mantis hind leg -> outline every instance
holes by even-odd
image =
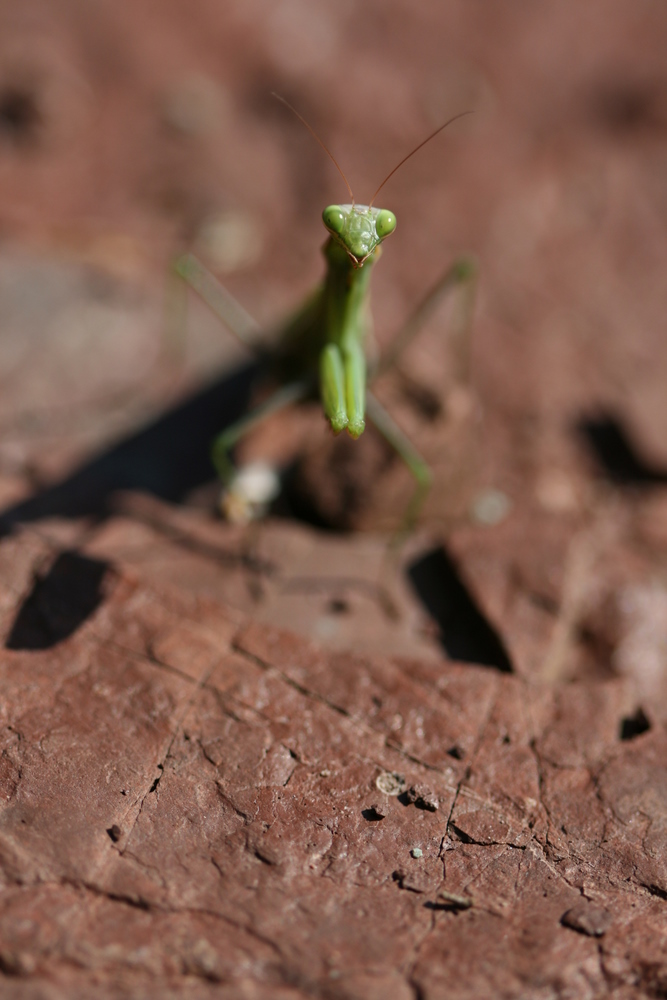
[[[244,436],[260,423],[281,409],[304,398],[312,389],[311,380],[302,380],[289,383],[279,388],[272,396],[249,413],[222,431],[213,441],[211,453],[213,463],[225,490],[222,500],[222,510],[229,520],[244,522],[261,515],[277,492],[277,476],[267,467],[263,467],[259,477],[261,481],[250,487],[236,469],[230,457],[231,450]]]

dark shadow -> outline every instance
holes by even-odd
[[[425,909],[437,912],[446,912],[458,916],[460,912],[463,912],[471,907],[468,905],[463,905],[446,901],[441,902],[428,900],[423,905],[424,909]]]
[[[362,810],[362,815],[364,819],[368,822],[380,822],[385,818],[384,814],[379,813],[374,807],[370,807]]]
[[[615,414],[603,413],[595,417],[581,419],[576,425],[576,432],[602,472],[607,478],[618,485],[635,486],[645,486],[667,483],[667,469],[656,468],[644,460],[630,439],[620,419]]]
[[[619,736],[622,741],[631,740],[651,729],[651,724],[641,707],[639,707],[632,716],[626,717],[621,720],[620,731]]]
[[[65,552],[58,556],[46,575],[35,582],[33,589],[20,607],[6,643],[6,648],[12,650],[41,650],[48,649],[71,636],[96,609],[103,600],[102,581],[109,566],[107,562],[86,557],[74,552]]]
[[[662,900],[667,901],[667,891],[662,887],[652,883],[642,883],[651,895],[656,897]]]
[[[341,530],[339,526],[334,525],[320,514],[312,500],[300,486],[300,469],[301,457],[297,457],[283,472],[281,492],[272,506],[272,511],[280,517],[286,519],[292,519],[315,528],[322,532],[333,533]]]
[[[589,109],[592,120],[607,131],[617,135],[636,135],[640,130],[651,131],[664,131],[666,124],[664,110],[664,86],[660,80],[647,78],[627,79],[613,79],[598,83],[590,96]]]
[[[17,524],[55,516],[68,518],[106,514],[110,495],[121,490],[144,491],[169,502],[181,502],[190,491],[215,478],[210,457],[211,443],[215,435],[245,412],[250,398],[251,386],[260,366],[252,363],[224,376],[167,412],[150,424],[91,460],[59,483],[0,513],[0,537]]]
[[[486,620],[462,581],[454,564],[443,548],[439,548],[421,557],[409,566],[408,575],[419,598],[440,629],[440,643],[450,659],[492,667],[504,672],[512,672],[512,665],[501,639],[491,624]]]
[[[42,115],[39,108],[37,97],[32,91],[26,88],[9,86],[0,92],[0,136],[18,145],[27,143],[34,140],[42,124]]]

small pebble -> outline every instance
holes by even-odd
[[[464,910],[472,907],[474,902],[472,897],[453,893],[447,890],[441,889],[438,893],[436,898],[438,903],[451,908]]]
[[[231,484],[224,492],[221,499],[221,510],[226,519],[233,523],[244,524],[264,516],[270,504],[280,493],[280,477],[278,471],[266,462],[258,461],[249,464],[238,470]]]
[[[564,913],[560,921],[562,925],[591,937],[600,937],[604,935],[611,925],[613,919],[611,913],[604,908],[587,902],[582,902]]]
[[[421,849],[419,848],[413,848],[410,853],[413,858],[417,859],[422,857],[423,853]]]
[[[418,808],[430,811],[437,811],[439,807],[439,801],[436,795],[426,786],[420,784],[411,786],[405,793],[409,803],[414,804]]]
[[[412,872],[399,869],[393,872],[393,879],[398,882],[399,888],[417,893],[424,893],[429,891],[429,878],[422,870],[412,871]]]
[[[200,75],[193,75],[179,80],[175,84],[164,97],[161,112],[163,121],[176,132],[184,136],[193,137],[202,136],[212,133],[228,115],[229,98],[223,87],[211,78]]]
[[[398,796],[404,791],[406,782],[403,776],[394,772],[383,772],[376,778],[376,786],[379,791],[386,795],[393,796]]]
[[[552,470],[543,474],[536,483],[535,492],[537,500],[544,510],[554,513],[565,513],[576,510],[578,505],[578,498],[576,485],[573,479],[564,472],[556,470]]]
[[[201,225],[196,238],[195,251],[210,266],[216,271],[227,275],[255,263],[261,255],[263,239],[259,224],[246,213],[230,210],[209,216]]]
[[[510,512],[512,504],[510,498],[504,493],[496,489],[488,489],[478,494],[472,503],[471,516],[477,523],[492,527],[502,522]]]

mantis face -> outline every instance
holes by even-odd
[[[391,211],[360,205],[330,205],[323,211],[323,221],[332,238],[345,249],[355,267],[361,267],[383,240],[395,230],[397,219]]]

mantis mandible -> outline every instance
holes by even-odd
[[[345,431],[355,440],[363,433],[367,416],[407,465],[415,480],[415,491],[403,520],[403,532],[412,527],[432,482],[429,465],[367,387],[368,380],[390,366],[418,333],[446,293],[458,287],[467,295],[465,315],[470,322],[477,268],[471,258],[458,258],[444,273],[396,335],[377,364],[369,370],[366,349],[370,329],[369,286],[371,274],[382,253],[382,244],[396,229],[397,221],[393,211],[374,207],[375,200],[387,181],[407,160],[454,121],[471,112],[463,112],[446,121],[398,163],[379,186],[368,205],[357,204],[346,176],[327,147],[301,115],[280,96],[273,94],[293,112],[333,161],[347,188],[351,203],[330,205],[323,210],[323,222],[328,234],[323,250],[327,268],[325,278],[282,329],[276,345],[265,345],[256,339],[257,326],[244,310],[191,253],[177,259],[175,273],[195,290],[241,341],[254,350],[272,371],[280,385],[271,397],[215,437],[211,458],[224,487],[222,510],[231,520],[252,520],[267,504],[244,493],[242,478],[230,460],[231,449],[247,432],[281,408],[319,394],[325,416],[335,435]]]

